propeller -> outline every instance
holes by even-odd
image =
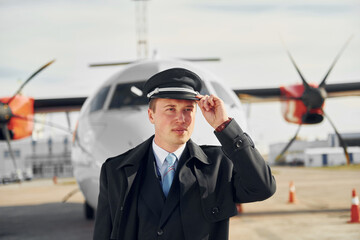
[[[328,119],[334,130],[344,151],[345,156],[349,165],[350,163],[350,159],[347,151],[347,147],[344,141],[331,120],[325,113],[322,107],[325,101],[327,94],[325,88],[328,77],[338,60],[344,51],[351,40],[353,36],[351,36],[346,42],[336,56],[329,69],[320,83],[318,87],[313,87],[307,82],[297,65],[290,52],[287,48],[284,42],[282,41],[288,55],[292,63],[299,75],[302,81],[304,87],[304,91],[301,97],[296,100],[301,100],[306,107],[308,111],[302,117],[302,122],[300,123],[295,135],[294,136],[283,149],[277,157],[275,161],[279,161],[283,156],[295,140],[303,123],[305,123],[304,119],[309,115],[312,109],[321,109],[324,116]],[[295,99],[293,98],[286,98],[289,99]]]
[[[22,119],[29,120],[27,117],[20,116],[18,115],[14,115],[9,105],[21,91],[30,81],[32,79],[39,73],[53,63],[56,60],[52,60],[44,65],[35,72],[29,77],[26,80],[15,93],[6,103],[0,102],[0,123],[1,133],[8,146],[9,152],[15,169],[17,174],[18,180],[22,180],[23,179],[21,171],[18,167],[16,161],[15,155],[13,150],[11,146],[12,133],[10,129],[8,128],[8,124],[13,117]],[[34,120],[32,119],[31,119],[32,122]]]

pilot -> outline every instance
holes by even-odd
[[[155,135],[129,151],[107,160],[101,168],[100,187],[94,232],[94,239],[98,240],[103,239],[138,240],[155,239],[182,240],[228,239],[229,225],[229,218],[237,214],[236,203],[244,203],[264,200],[275,194],[276,184],[270,169],[256,149],[251,139],[241,128],[235,120],[227,115],[223,101],[216,96],[200,95],[202,81],[198,75],[186,69],[180,68],[173,68],[155,74],[143,86],[149,100],[148,119],[154,125]],[[190,139],[194,128],[197,105],[206,121],[214,128],[214,133],[222,146],[199,146]]]

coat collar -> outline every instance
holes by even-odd
[[[207,165],[209,165],[211,164],[211,160],[208,157],[198,145],[196,144],[190,139],[187,144],[188,146],[190,157],[191,158],[195,158],[202,162],[203,163]]]
[[[147,153],[150,146],[151,146],[154,136],[153,134],[153,136],[133,149],[129,151],[129,155],[120,162],[117,168],[118,169],[120,169],[126,166],[139,166],[140,163]],[[211,162],[201,148],[190,139],[187,143],[187,146],[189,150],[190,158],[195,158],[202,162],[203,163],[208,165],[212,163]]]
[[[139,166],[140,163],[147,153],[150,146],[154,137],[154,135],[150,137],[150,138],[134,148],[128,151],[128,156],[127,156],[121,161],[120,162],[117,168],[118,170],[124,167],[131,166]]]
[[[131,187],[134,181],[143,159],[147,159],[148,156],[145,156],[148,152],[152,142],[154,135],[147,140],[128,152],[128,156],[125,157],[119,164],[117,168],[119,170],[123,169],[126,176],[127,182],[127,189],[125,193],[125,198],[126,198]],[[200,147],[196,144],[190,139],[187,143],[187,147],[189,151],[189,158],[186,160],[188,161],[191,159],[196,159],[206,165],[210,165],[211,161],[210,160]],[[180,182],[187,183],[186,185],[190,186],[194,183],[194,179],[187,182],[187,180],[183,180],[180,175]],[[187,192],[187,189],[183,189],[183,191]],[[185,169],[183,175],[187,172]]]

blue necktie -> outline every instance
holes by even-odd
[[[172,153],[171,153],[166,157],[165,161],[167,162],[167,168],[165,174],[164,174],[162,183],[163,191],[166,197],[167,197],[168,194],[174,177],[175,171],[175,163],[177,159],[177,157]]]

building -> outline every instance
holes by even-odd
[[[25,179],[38,178],[50,178],[55,176],[62,177],[69,177],[73,176],[71,161],[71,146],[68,136],[58,136],[54,137],[50,137],[46,139],[41,139],[36,141],[29,138],[10,142],[15,156],[17,167],[21,172]],[[0,179],[12,179],[17,176],[16,171],[7,145],[4,141],[0,143]]]
[[[326,148],[310,148],[305,150],[304,157],[304,165],[310,167],[332,166],[343,165],[348,164],[342,147],[328,147]],[[350,163],[355,164],[360,164],[360,147],[348,147],[347,149],[350,159]]]
[[[341,165],[346,164],[346,160],[343,149],[340,144],[336,134],[329,134],[327,140],[317,140],[313,141],[297,140],[293,143],[283,157],[276,162],[276,158],[282,150],[286,146],[287,142],[271,144],[270,147],[268,162],[272,165],[294,165],[317,166],[324,166]],[[341,135],[348,147],[347,150],[348,151],[351,163],[360,163],[360,157],[359,153],[360,149],[360,133],[345,133]]]

